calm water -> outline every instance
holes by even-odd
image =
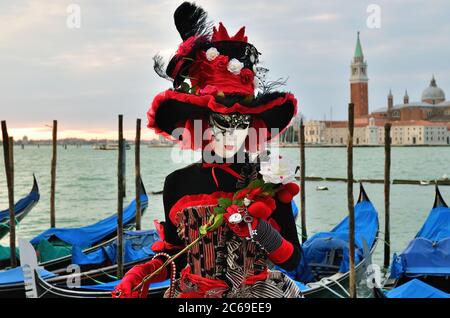
[[[79,148],[69,146],[67,150],[58,147],[57,188],[56,199],[57,227],[71,227],[90,224],[116,212],[116,182],[117,153],[113,151],[98,151],[86,146]],[[18,237],[30,238],[49,227],[49,204],[51,147],[41,146],[40,148],[29,146],[22,150],[19,146],[15,148],[15,196],[16,200],[28,193],[32,185],[32,173],[36,174],[41,189],[41,200],[31,213],[18,225]],[[402,250],[419,229],[433,204],[434,194],[434,186],[392,185],[391,190],[391,229],[392,251]],[[330,229],[347,215],[346,184],[338,182],[308,182],[306,186],[307,227],[309,234]],[[445,175],[450,176],[450,148],[438,147],[434,148],[392,148],[392,178],[415,179],[435,179]],[[165,176],[174,170],[187,164],[171,162],[171,148],[154,148],[142,147],[142,176],[148,192],[161,190]],[[346,177],[346,148],[307,148],[306,155],[308,176],[339,177]],[[384,160],[384,148],[355,148],[355,178],[383,178]],[[153,220],[163,216],[161,195],[150,196],[149,208],[143,218],[143,228],[153,227]],[[381,229],[383,225],[383,185],[367,184],[366,191],[379,212]],[[134,150],[127,151],[127,196],[125,201],[129,202],[134,196]],[[7,195],[2,153],[0,151],[0,210],[7,209]],[[298,163],[299,157],[298,149],[280,149],[283,154]],[[374,260],[381,265],[382,261],[383,244],[379,243]],[[441,186],[441,191],[445,199],[450,203],[450,187]],[[330,191],[315,191],[318,184],[328,186]],[[8,244],[8,236],[0,242],[4,245]],[[355,198],[358,193],[358,185],[355,185]]]

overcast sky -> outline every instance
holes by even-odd
[[[158,52],[169,58],[181,41],[173,23],[173,12],[182,1],[138,0],[57,0],[0,0],[0,118],[8,121],[8,125],[18,139],[27,133],[31,137],[50,137],[50,130],[44,126],[58,118],[62,136],[115,136],[117,114],[124,113],[125,125],[131,135],[137,116],[146,121],[145,115],[154,94],[169,87],[170,83],[158,77],[152,69],[152,56]],[[308,119],[329,119],[331,106],[334,119],[345,119],[349,93],[349,65],[355,48],[356,32],[360,30],[363,50],[368,63],[369,87],[369,106],[371,110],[385,106],[387,92],[391,87],[396,102],[400,102],[406,88],[412,101],[420,100],[420,95],[434,73],[440,87],[450,96],[450,24],[449,20],[450,2],[445,0],[421,1],[391,0],[387,1],[339,0],[322,1],[274,0],[201,0],[196,2],[205,8],[214,22],[223,21],[232,34],[242,25],[246,26],[249,39],[261,52],[264,65],[269,68],[272,78],[289,77],[286,89],[295,93],[299,101],[300,110]],[[81,7],[81,28],[69,29],[66,24],[68,7],[73,2]],[[367,6],[377,3],[381,9],[381,28],[367,27]],[[144,138],[151,138],[150,130],[145,130]]]

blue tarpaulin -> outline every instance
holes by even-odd
[[[342,261],[338,272],[347,272],[349,269],[349,252],[348,248],[349,232],[349,220],[346,216],[336,227],[329,232],[321,232],[314,235],[307,240],[302,246],[302,254],[300,262],[296,270],[289,272],[285,271],[292,279],[307,283],[315,280],[308,265],[312,263],[320,264],[325,262],[326,254],[332,249],[337,249],[342,251]],[[376,238],[379,226],[378,221],[378,214],[373,205],[370,201],[364,200],[355,204],[355,243],[356,247],[355,256],[355,263],[360,262],[369,251],[364,251],[364,240],[369,250],[373,245]]]
[[[156,230],[149,230],[145,231],[126,231],[124,234],[124,262],[127,263],[147,258],[155,254],[151,248],[154,242],[158,241],[159,237]],[[89,253],[84,253],[81,248],[74,246],[72,249],[72,263],[82,265],[101,264],[107,262],[110,264],[116,264],[117,255],[117,240],[109,244]]]
[[[411,241],[405,250],[399,255],[394,255],[393,262],[391,266],[391,278],[399,278],[403,275],[414,277],[420,275],[424,275],[445,276],[450,275],[450,208],[442,206],[432,209],[422,228],[417,234],[415,239]]]
[[[422,280],[414,279],[410,281],[398,287],[397,287],[386,293],[386,297],[391,298],[450,298],[450,294],[448,294],[421,281]]]
[[[116,231],[117,227],[117,214],[113,212],[113,215],[103,220],[91,225],[78,228],[51,228],[42,233],[31,240],[31,244],[37,246],[41,240],[48,240],[55,236],[58,239],[73,246],[77,246],[80,248],[84,248],[92,246],[92,245],[101,241]],[[136,203],[134,199],[123,211],[123,224],[126,225],[134,221],[136,213]],[[146,208],[148,204],[148,198],[146,194],[141,194],[142,209]]]
[[[23,270],[22,272],[22,267],[17,267],[15,268],[0,272],[0,285],[4,285],[11,284],[20,283],[24,281]],[[40,276],[45,279],[53,277],[57,276],[53,273],[48,271],[42,268],[39,268],[38,271]]]
[[[291,204],[294,217],[294,219],[297,219],[298,215],[298,207],[293,199],[291,202]]]

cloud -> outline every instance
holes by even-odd
[[[340,18],[339,17],[337,14],[333,13],[322,13],[324,14],[320,14],[311,16],[307,16],[299,19],[299,21],[312,21],[317,22],[330,21],[334,21]]]

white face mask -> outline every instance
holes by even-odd
[[[213,137],[212,147],[215,153],[220,157],[225,159],[233,157],[243,146],[247,137],[251,119],[250,115],[233,114],[229,115],[214,113],[210,117],[210,123],[212,127]]]

